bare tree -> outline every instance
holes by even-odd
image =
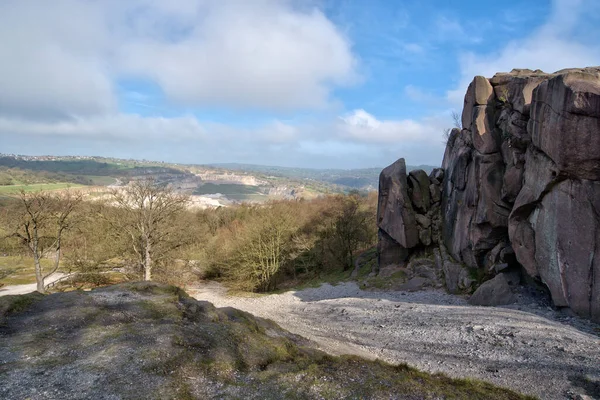
[[[243,289],[263,292],[275,289],[277,276],[286,262],[290,259],[294,232],[298,230],[293,217],[285,207],[283,203],[275,203],[261,210],[252,218],[248,219],[239,237],[240,241],[233,252],[233,256],[229,260],[228,275],[242,285],[238,286]]]
[[[33,256],[36,276],[37,291],[45,293],[45,279],[57,271],[60,263],[63,235],[72,225],[72,214],[83,198],[81,193],[68,191],[60,193],[54,193],[42,191],[28,193],[21,189],[15,208],[12,220],[11,235],[18,238]],[[44,271],[40,260],[50,252],[54,253],[54,262],[49,271]]]
[[[454,125],[454,128],[456,128],[460,130],[462,130],[462,118],[460,114],[454,110],[451,113]]]
[[[457,112],[453,110],[451,114],[453,120],[454,128],[461,130],[462,130],[462,120],[461,115]],[[442,136],[443,136],[443,143],[446,144],[448,143],[451,133],[453,129],[449,128],[445,129],[444,129]]]
[[[173,223],[186,208],[190,198],[184,195],[176,194],[172,189],[158,185],[153,179],[144,179],[133,182],[121,189],[114,189],[111,194],[111,207],[103,207],[100,213],[111,225],[117,235],[123,235],[127,237],[132,251],[143,270],[144,280],[152,280],[152,270],[155,264],[167,257],[169,253],[185,244],[183,233],[179,227]]]
[[[445,128],[442,135],[443,139],[442,142],[443,144],[447,144],[449,140],[450,136],[452,130],[449,128]]]

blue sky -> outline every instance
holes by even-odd
[[[237,162],[289,166],[355,168],[386,165],[403,156],[409,164],[440,164],[443,152],[442,131],[452,125],[452,111],[460,112],[465,89],[475,74],[491,77],[496,72],[520,68],[542,69],[549,73],[567,67],[600,65],[600,2],[589,0],[523,1],[484,2],[476,1],[296,0],[143,0],[118,1],[56,0],[51,5],[45,0],[5,0],[0,5],[0,152],[26,154],[97,155],[191,163]]]

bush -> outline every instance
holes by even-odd
[[[311,201],[284,201],[271,203],[262,207],[244,207],[236,213],[236,217],[216,228],[214,237],[209,243],[202,263],[204,271],[208,271],[213,276],[220,276],[234,289],[261,292],[275,290],[280,282],[290,279],[296,281],[311,280],[325,272],[341,270],[345,271],[354,267],[356,252],[372,246],[376,239],[376,196],[345,195],[331,196]]]

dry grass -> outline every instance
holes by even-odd
[[[36,282],[34,264],[32,257],[8,256],[0,256],[0,285],[13,285],[30,284]],[[47,259],[41,259],[42,267],[48,269],[51,267],[52,261]]]

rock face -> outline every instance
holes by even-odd
[[[400,159],[385,169],[380,173],[379,187],[378,210],[377,220],[378,222],[380,242],[380,249],[379,254],[386,258],[390,252],[396,254],[405,253],[405,250],[414,247],[418,244],[418,231],[416,225],[415,214],[408,191],[406,167],[404,159]],[[394,255],[391,259],[397,259]]]
[[[407,174],[404,159],[400,159],[380,172],[378,207],[378,264],[375,273],[381,272],[383,278],[388,268],[405,267],[407,274],[413,278],[397,289],[410,291],[427,286],[441,286],[443,282],[451,294],[467,291],[474,282],[465,266],[453,259],[439,239],[441,235],[441,187],[444,180],[444,171],[439,168],[434,170],[428,175],[422,170],[415,170]]]
[[[379,268],[404,262],[411,255],[411,250],[419,247],[428,246],[437,241],[436,233],[440,228],[439,211],[441,197],[440,186],[444,174],[441,169],[434,169],[429,176],[422,170],[411,171],[407,176],[405,159],[400,159],[383,170],[380,175],[377,219],[379,240],[378,245]]]
[[[454,129],[449,138],[443,162],[445,173],[441,192],[442,230],[443,241],[453,257],[473,268],[484,268],[492,275],[503,269],[523,268],[528,275],[543,282],[549,289],[555,305],[569,307],[581,315],[600,321],[600,67],[563,70],[550,75],[540,71],[522,70],[496,74],[493,78],[476,77],[467,90],[462,117],[463,130]]]

